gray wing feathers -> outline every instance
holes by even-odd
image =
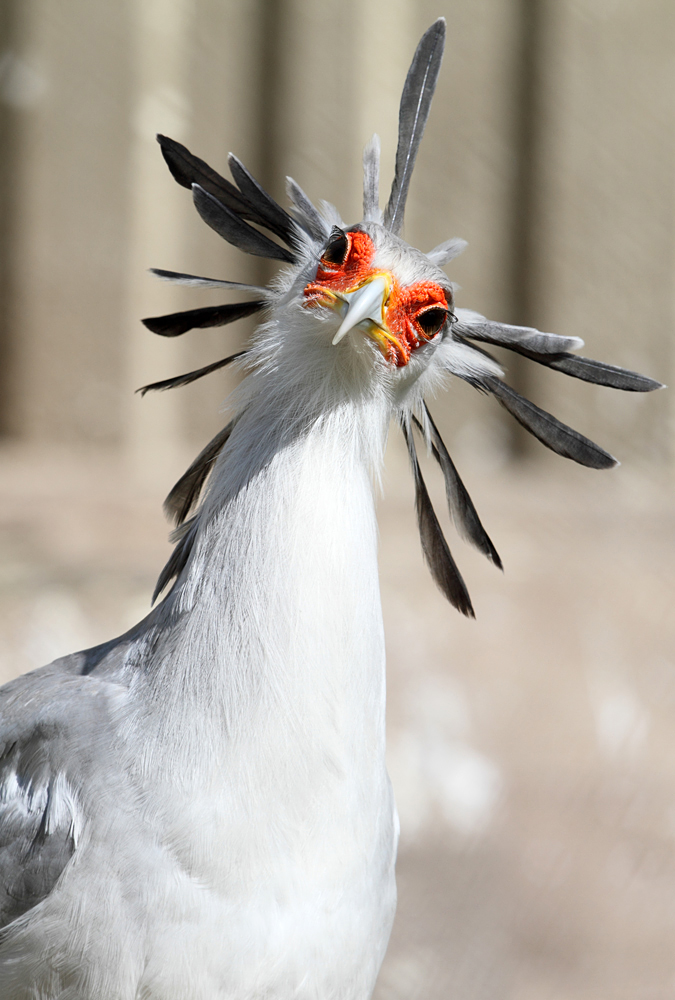
[[[64,778],[45,781],[32,774],[36,762],[41,760],[46,751],[39,733],[34,733],[20,748],[15,745],[0,761],[0,929],[35,906],[50,893],[75,850],[76,822],[73,797]]]
[[[77,850],[86,817],[78,792],[86,785],[91,797],[110,786],[110,710],[118,699],[126,700],[126,690],[119,685],[80,674],[84,658],[77,653],[5,685],[0,692],[0,930],[36,906],[50,894]],[[97,761],[97,786],[92,787],[87,777],[92,759]]]
[[[446,30],[445,19],[440,17],[424,34],[414,55],[403,89],[399,112],[399,129],[394,178],[389,200],[384,215],[384,225],[397,235],[401,231],[409,185],[419,147],[424,131],[437,81],[444,50]]]

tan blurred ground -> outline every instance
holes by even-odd
[[[555,459],[530,467],[483,465],[462,458],[464,476],[506,566],[504,575],[457,541],[451,545],[470,586],[478,621],[463,621],[435,591],[421,560],[412,511],[412,489],[402,449],[395,440],[389,452],[381,519],[383,597],[389,660],[389,754],[402,823],[399,914],[377,994],[379,1000],[506,998],[510,1000],[667,1000],[675,995],[675,737],[675,521],[670,484],[623,467],[612,473],[595,473]],[[39,665],[52,657],[109,638],[145,614],[156,575],[169,549],[159,502],[171,483],[171,473],[141,488],[115,454],[6,447],[0,454],[0,681]]]

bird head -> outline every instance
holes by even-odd
[[[389,367],[405,368],[418,349],[433,342],[446,325],[453,304],[452,287],[446,277],[431,266],[422,264],[421,255],[410,260],[412,248],[392,247],[392,241],[383,227],[372,223],[344,229],[334,226],[318,262],[314,279],[303,288],[305,308],[324,307],[334,312],[340,319],[340,325],[331,342],[334,347],[352,331],[357,330],[372,341]]]
[[[543,444],[563,456],[595,469],[610,468],[617,462],[609,453],[520,395],[503,381],[500,365],[481,345],[495,344],[572,377],[627,391],[649,391],[661,386],[653,379],[570,353],[584,344],[580,339],[494,322],[475,312],[455,307],[453,285],[442,268],[467,246],[460,238],[449,239],[425,254],[401,238],[408,189],[440,69],[445,41],[445,20],[439,18],[422,37],[408,72],[401,97],[395,172],[387,204],[382,211],[379,196],[379,140],[375,135],[364,151],[363,220],[346,226],[336,208],[324,202],[319,212],[295,180],[286,179],[290,210],[282,209],[234,155],[229,155],[230,182],[176,141],[157,136],[165,159],[177,183],[191,190],[195,207],[204,221],[225,240],[247,253],[276,260],[286,265],[268,288],[155,269],[157,276],[181,284],[247,292],[251,299],[143,320],[152,332],[173,338],[197,327],[219,326],[265,310],[272,318],[258,329],[251,347],[195,371],[143,387],[140,392],[183,386],[246,355],[251,370],[273,370],[284,385],[320,388],[324,399],[379,393],[399,422],[408,447],[416,490],[416,504],[423,551],[437,584],[455,607],[472,617],[471,601],[435,515],[417,460],[413,430],[421,432],[443,472],[451,515],[459,533],[501,568],[500,558],[484,529],[423,399],[447,374],[459,377],[496,400]],[[170,493],[164,507],[179,525],[178,548],[159,579],[157,594],[180,570],[186,539],[185,522],[232,427],[232,422],[208,445]]]
[[[443,376],[446,365],[445,353],[454,340],[451,329],[456,321],[452,281],[428,257],[392,233],[382,222],[364,221],[347,227],[332,211],[330,228],[320,241],[306,240],[296,250],[302,261],[278,283],[273,338],[262,336],[253,351],[264,361],[273,349],[270,339],[278,344],[277,370],[283,370],[287,380],[304,382],[324,385],[323,400],[381,395],[388,409],[406,421],[433,380]],[[493,362],[487,362],[492,374],[501,371]]]

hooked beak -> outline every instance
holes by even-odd
[[[344,294],[344,298],[348,304],[347,313],[341,325],[333,339],[332,344],[337,345],[347,333],[360,323],[368,321],[383,330],[387,329],[384,322],[384,306],[389,293],[388,283],[383,275],[378,275],[351,293]]]
[[[385,312],[392,286],[392,279],[387,273],[380,273],[372,276],[352,292],[340,293],[340,302],[342,310],[347,305],[347,311],[339,328],[332,341],[332,345],[337,345],[349,331],[360,325],[369,337],[376,342],[383,356],[392,363],[398,366],[407,362],[408,353],[403,348],[399,340],[388,327],[385,316]]]

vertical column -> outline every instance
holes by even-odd
[[[12,85],[12,76],[15,69],[15,3],[11,0],[5,0],[0,6],[0,146],[3,152],[0,158],[0,435],[8,433],[11,427],[10,398],[11,356],[11,324],[10,311],[12,295],[12,240],[14,224],[16,132],[15,96]]]
[[[416,30],[419,18],[414,13],[416,5],[412,0],[364,0],[358,7],[354,33],[356,42],[354,78],[355,82],[354,105],[357,147],[360,152],[375,132],[379,135],[381,142],[381,161],[380,202],[382,208],[386,205],[393,176],[397,142],[399,101],[406,71],[417,43]]]
[[[355,137],[358,125],[355,94],[360,95],[361,89],[354,57],[355,39],[358,33],[357,6],[348,0],[340,4],[308,4],[302,0],[279,0],[278,36],[270,40],[275,47],[279,58],[278,81],[272,98],[275,106],[274,121],[270,123],[276,164],[270,186],[276,197],[283,198],[283,176],[290,173],[314,200],[326,199],[335,203],[346,220],[360,217],[360,168]]]
[[[536,268],[531,300],[534,317],[547,329],[583,337],[588,345],[583,353],[672,382],[675,309],[673,286],[675,203],[673,199],[675,90],[675,8],[670,0],[647,0],[643,3],[600,3],[595,0],[538,0],[543,6],[541,124],[536,213],[533,219],[532,253]],[[625,459],[673,462],[671,393],[626,394],[584,384],[542,371],[536,375],[554,412]]]
[[[518,5],[519,27],[515,50],[513,87],[514,101],[513,130],[514,170],[510,225],[512,246],[507,261],[510,294],[504,303],[502,316],[504,320],[520,325],[542,328],[540,275],[537,254],[538,227],[541,221],[540,202],[541,150],[545,125],[545,32],[547,20],[547,0],[520,0]],[[508,359],[509,382],[516,390],[529,397],[537,378],[532,365],[515,354]],[[511,456],[517,459],[529,458],[536,454],[537,446],[530,435],[516,421],[507,421]]]
[[[191,37],[192,0],[131,0],[134,75],[132,119],[133,135],[129,162],[130,206],[126,310],[127,378],[126,445],[136,472],[153,479],[160,468],[174,465],[180,458],[182,436],[180,398],[171,392],[151,394],[143,398],[132,393],[138,386],[179,373],[183,352],[181,343],[153,336],[138,322],[143,316],[174,312],[183,307],[184,295],[181,288],[168,285],[146,274],[150,266],[176,267],[184,237],[187,192],[167,182],[167,170],[154,135],[159,132],[184,141],[187,135],[190,108],[187,95],[188,54]]]
[[[12,6],[16,20],[15,43],[3,57],[2,91],[13,110],[15,132],[11,254],[12,269],[10,410],[12,430],[31,440],[109,444],[119,442],[121,416],[125,402],[119,388],[124,360],[120,332],[120,305],[124,288],[126,211],[125,194],[128,111],[128,21],[119,6],[104,0],[74,0],[56,5],[47,0],[21,0]]]

